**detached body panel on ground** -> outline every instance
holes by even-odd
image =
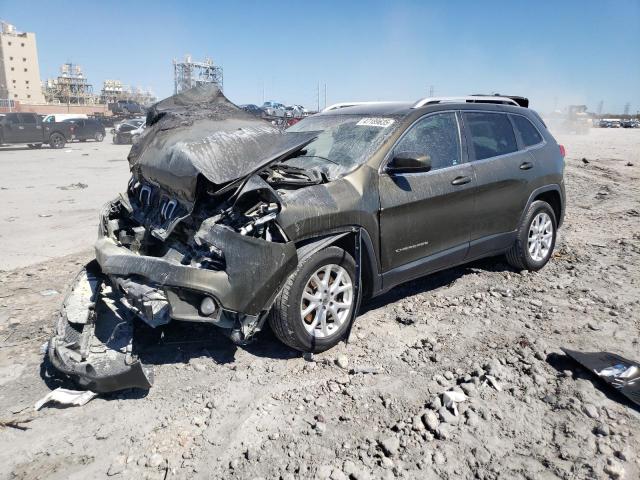
[[[56,335],[50,343],[50,356],[55,366],[85,384],[104,390],[150,385],[150,376],[136,358],[134,336],[116,334],[117,325],[140,320],[155,328],[174,320],[211,323],[240,345],[250,341],[269,319],[276,336],[294,348],[306,351],[325,351],[347,335],[363,296],[374,296],[410,279],[481,257],[509,252],[510,263],[536,271],[549,260],[564,211],[563,159],[558,146],[537,115],[525,108],[487,103],[460,103],[413,106],[405,103],[352,106],[310,117],[284,132],[233,105],[214,87],[199,87],[161,101],[149,110],[145,129],[128,154],[132,177],[125,193],[106,205],[101,215],[95,262],[88,267],[65,303]],[[80,305],[89,313],[69,315],[69,305]],[[86,292],[84,301],[77,301],[78,292]],[[116,366],[104,368],[104,357]],[[92,352],[103,351],[99,360]]]

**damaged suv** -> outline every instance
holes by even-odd
[[[523,97],[480,96],[424,99],[416,103],[355,103],[334,105],[282,132],[231,103],[214,87],[198,87],[157,103],[147,114],[147,129],[128,154],[132,176],[125,192],[105,206],[101,214],[95,260],[82,270],[63,306],[56,333],[49,343],[49,356],[54,366],[95,391],[151,386],[150,370],[137,359],[132,324],[139,319],[156,328],[173,320],[208,323],[220,328],[238,345],[250,341],[268,320],[277,337],[295,350],[318,352],[328,349],[347,336],[362,299],[378,295],[403,282],[478,258],[506,253],[508,261],[518,269],[538,270],[550,259],[564,210],[563,151]]]

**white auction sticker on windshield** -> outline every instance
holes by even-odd
[[[371,117],[369,118],[364,118],[357,122],[356,126],[367,126],[383,128],[387,128],[394,123],[394,119],[385,118],[381,118]]]

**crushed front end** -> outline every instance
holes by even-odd
[[[53,366],[76,381],[80,385],[86,389],[101,393],[129,388],[150,388],[153,382],[153,371],[139,361],[134,350],[133,333],[133,317],[127,310],[122,308],[117,295],[108,284],[106,278],[100,272],[99,265],[93,260],[77,276],[70,291],[65,300],[57,321],[55,333],[48,345],[48,356]]]
[[[129,155],[132,177],[125,192],[105,206],[100,216],[99,237],[95,245],[96,259],[81,272],[61,311],[55,335],[49,343],[49,357],[56,368],[94,391],[110,391],[133,387],[150,388],[153,377],[136,356],[133,323],[140,320],[155,328],[174,320],[209,323],[218,327],[237,344],[247,343],[262,327],[271,305],[298,261],[295,247],[275,221],[281,207],[279,195],[254,168],[306,145],[312,136],[286,136],[251,119],[212,119],[196,110],[185,113],[157,115],[158,121],[148,120],[150,127]],[[232,109],[219,94],[210,99],[210,111]],[[194,134],[203,123],[208,126],[207,134]],[[176,115],[184,118],[172,127]],[[183,102],[197,100],[181,97]]]

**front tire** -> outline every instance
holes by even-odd
[[[269,323],[276,336],[285,344],[299,351],[318,353],[331,348],[343,339],[355,315],[356,297],[356,267],[353,257],[340,248],[332,246],[315,253],[304,259],[289,278],[275,302],[269,318]]]
[[[97,132],[94,137],[95,141],[100,142],[102,142],[104,138],[104,134],[101,132]]]
[[[538,200],[533,202],[529,207],[518,230],[516,241],[506,255],[508,263],[519,270],[537,271],[544,267],[552,256],[556,241],[557,221],[553,208],[546,202]]]

